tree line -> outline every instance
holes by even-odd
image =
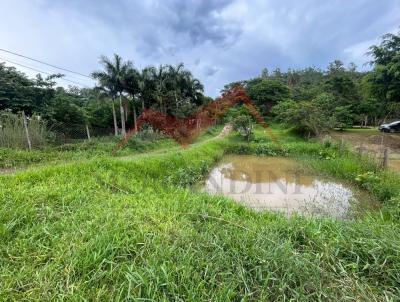
[[[202,106],[214,100],[203,95],[204,87],[183,64],[173,65],[148,66],[141,70],[135,67],[131,61],[125,61],[118,54],[110,58],[102,56],[100,60],[101,68],[90,75],[97,83],[95,88],[57,87],[56,82],[63,74],[55,74],[44,78],[39,74],[33,80],[13,67],[8,67],[0,62],[0,111],[23,112],[29,117],[35,114],[43,120],[52,130],[73,136],[78,128],[82,130],[87,125],[104,134],[125,135],[127,129],[136,127],[136,121],[141,112],[149,108],[181,118],[191,115]],[[317,135],[328,129],[349,127],[355,124],[364,126],[373,125],[386,121],[400,118],[400,34],[387,34],[382,37],[381,43],[370,47],[368,53],[372,59],[369,63],[373,68],[369,71],[358,71],[354,63],[346,67],[340,60],[335,60],[324,70],[312,67],[299,70],[290,69],[285,72],[278,69],[271,72],[264,68],[259,76],[248,80],[231,83],[225,86],[222,92],[241,84],[264,116],[295,127],[302,132]]]
[[[400,118],[400,34],[387,34],[382,37],[381,43],[370,47],[368,53],[372,60],[366,64],[372,65],[371,71],[358,71],[356,66],[352,63],[347,67],[339,60],[335,60],[324,70],[312,67],[299,70],[289,69],[283,73],[279,68],[270,73],[267,69],[263,69],[260,76],[248,80],[231,83],[225,86],[225,91],[236,85],[243,85],[252,99],[266,117],[295,127],[302,132],[309,134],[317,135],[329,129],[350,127],[354,125],[369,126],[375,126],[382,122]]]
[[[89,123],[93,128],[108,131],[112,130],[115,135],[121,134],[125,135],[127,129],[135,126],[138,115],[145,109],[150,108],[169,114],[182,117],[192,114],[200,106],[213,100],[203,94],[204,86],[183,64],[171,65],[149,66],[140,71],[131,61],[124,61],[120,56],[115,54],[112,58],[102,56],[100,60],[101,69],[92,73],[92,78],[96,80],[97,84],[95,88],[80,88],[73,86],[66,88],[56,86],[56,80],[64,75],[56,74],[44,78],[39,74],[36,78],[31,79],[13,67],[8,67],[0,62],[0,110],[10,111],[14,113],[24,112],[29,116],[36,115],[42,117],[51,129],[73,136],[77,126],[81,129]]]

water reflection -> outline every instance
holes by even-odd
[[[222,194],[230,197],[256,210],[271,210],[282,211],[289,214],[295,212],[307,215],[330,216],[343,219],[348,218],[360,198],[370,200],[365,193],[357,192],[342,184],[302,171],[294,160],[280,157],[235,156],[227,156],[219,165],[212,170],[205,184],[205,191],[214,194]]]

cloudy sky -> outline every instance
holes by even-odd
[[[398,32],[400,24],[400,0],[209,0],[85,0],[0,0],[0,48],[16,52],[66,68],[86,74],[99,68],[98,61],[100,55],[120,54],[123,58],[132,60],[139,69],[149,65],[184,63],[205,85],[207,95],[217,96],[224,84],[258,75],[265,66],[271,71],[277,67],[282,69],[312,66],[324,68],[337,57],[346,63],[355,62],[360,68],[369,59],[364,55],[370,45],[376,43],[381,35],[388,32]],[[0,51],[0,61],[4,59],[52,73],[57,70]],[[66,78],[88,85],[93,85],[92,80],[68,73]],[[17,67],[31,75],[36,73],[25,68]]]

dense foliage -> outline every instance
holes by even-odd
[[[125,133],[126,129],[134,126],[138,115],[145,109],[150,108],[172,115],[182,117],[190,115],[200,106],[212,100],[203,95],[203,85],[181,64],[176,66],[164,65],[157,67],[149,66],[140,71],[129,61],[124,61],[116,54],[112,59],[102,56],[100,62],[103,69],[92,73],[92,77],[98,81],[98,87],[92,88],[85,88],[71,87],[67,89],[60,87],[56,87],[55,79],[64,76],[60,74],[50,76],[44,79],[39,75],[34,79],[30,79],[24,74],[11,67],[0,64],[0,110],[9,110],[15,113],[24,112],[29,116],[36,114],[45,120],[48,127],[52,130],[67,136],[78,138],[85,137],[85,125],[89,125],[96,134]],[[121,114],[116,114],[115,103],[118,99]]]
[[[265,116],[273,116],[279,121],[294,126],[304,133],[317,135],[328,129],[337,128],[342,129],[356,124],[361,125],[376,125],[384,121],[400,118],[400,34],[388,34],[382,38],[380,45],[372,46],[369,53],[372,58],[371,64],[373,68],[371,71],[358,72],[355,65],[351,64],[347,67],[339,60],[330,63],[326,70],[322,70],[314,68],[308,68],[300,70],[289,69],[286,73],[276,68],[271,74],[265,68],[259,77],[226,85],[225,89],[238,85],[245,86],[251,98]]]

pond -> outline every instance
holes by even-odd
[[[203,190],[211,194],[220,194],[232,198],[238,202],[258,211],[269,210],[283,212],[287,214],[297,213],[308,216],[327,216],[342,219],[347,219],[358,215],[366,209],[370,210],[377,207],[377,203],[365,192],[346,184],[310,172],[292,159],[281,157],[265,157],[241,155],[231,155],[224,158],[210,173],[203,186]]]

